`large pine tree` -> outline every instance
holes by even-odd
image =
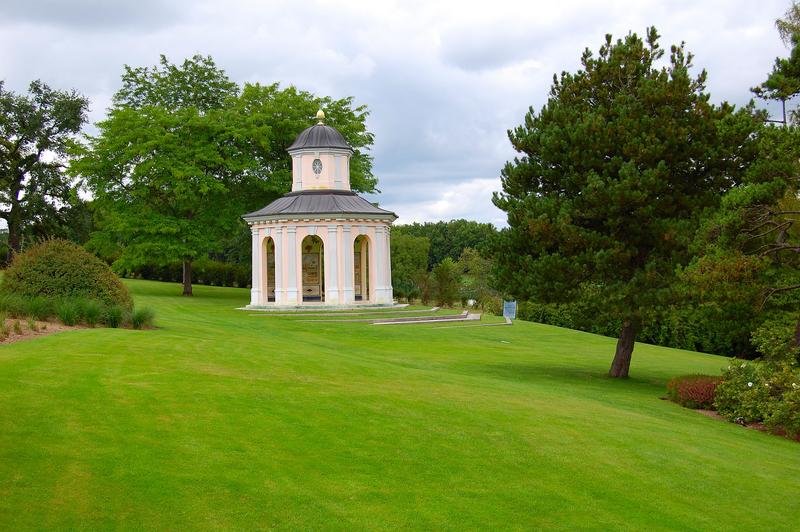
[[[497,257],[502,287],[517,297],[547,302],[565,302],[590,297],[601,313],[618,319],[622,328],[609,375],[627,377],[637,331],[653,310],[671,300],[675,268],[690,261],[689,245],[703,210],[717,205],[721,194],[736,184],[755,155],[751,140],[764,119],[749,107],[737,111],[729,104],[713,105],[705,89],[706,73],[692,74],[692,55],[681,46],[672,46],[667,63],[658,65],[664,54],[655,28],[648,28],[645,40],[633,33],[614,42],[609,34],[596,56],[585,50],[580,71],[555,76],[547,103],[538,114],[530,108],[522,125],[509,132],[510,141],[521,155],[502,170],[502,192],[494,196],[495,205],[507,212],[509,226]]]

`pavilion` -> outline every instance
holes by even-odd
[[[324,123],[325,114],[320,110],[317,114],[318,123],[304,130],[287,150],[292,158],[292,191],[261,209],[243,216],[252,231],[252,283],[250,308],[349,307],[364,305],[384,306],[393,304],[390,258],[390,226],[397,217],[394,213],[380,208],[350,190],[350,157],[354,153],[339,131]]]

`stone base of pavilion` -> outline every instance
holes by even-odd
[[[322,311],[355,310],[386,309],[402,309],[408,307],[408,304],[386,303],[356,303],[344,305],[339,304],[335,305],[328,305],[323,302],[308,302],[301,305],[274,305],[274,304],[258,306],[250,305],[236,309],[241,310],[267,312],[273,312],[277,311],[284,312],[315,312]]]

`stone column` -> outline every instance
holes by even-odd
[[[324,252],[325,262],[325,269],[324,273],[325,279],[325,303],[334,305],[339,304],[338,269],[339,256],[337,242],[337,225],[327,225],[328,230],[326,247]]]
[[[260,229],[251,225],[252,242],[251,249],[252,260],[251,262],[252,270],[251,297],[250,306],[257,306],[261,304],[261,281],[262,277],[261,264],[261,250]]]
[[[385,226],[377,226],[375,229],[375,244],[376,250],[375,254],[376,266],[376,285],[375,289],[376,303],[391,303],[391,288],[386,287],[391,285],[387,277],[387,273],[389,269],[386,264],[388,261],[387,235]]]
[[[284,250],[284,243],[283,228],[278,227],[274,233],[274,244],[275,248],[274,252],[275,256],[275,269],[274,273],[275,283],[275,304],[278,305],[285,304],[285,292],[284,269],[283,262],[285,253]]]
[[[391,227],[387,226],[385,229],[386,268],[386,284],[387,296],[390,303],[393,302],[393,289],[392,280],[391,257],[391,246],[390,242],[391,238]]]
[[[360,245],[360,261],[361,283],[361,292],[362,302],[370,302],[374,300],[374,284],[371,272],[375,265],[374,252],[368,238],[362,238]],[[368,254],[374,255],[368,259]]]
[[[351,225],[342,225],[342,247],[341,252],[343,267],[343,299],[342,303],[349,304],[355,302],[354,293],[354,245],[351,236]]]
[[[297,261],[298,249],[298,245],[296,241],[296,237],[297,227],[293,225],[285,227],[286,234],[287,274],[286,303],[292,305],[297,305],[302,301],[298,299],[298,265]]]

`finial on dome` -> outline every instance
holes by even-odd
[[[322,125],[325,118],[325,114],[323,110],[319,109],[316,114],[316,118],[318,119],[318,125]]]

